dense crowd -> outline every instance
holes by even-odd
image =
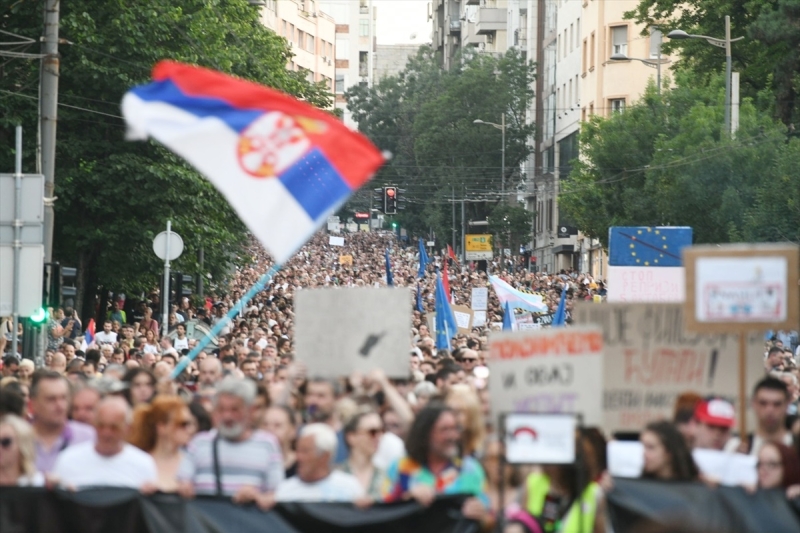
[[[215,325],[272,264],[259,245],[251,245],[227,291],[209,296],[200,306],[183,299],[163,318],[157,291],[138,302],[112,302],[101,327],[89,340],[74,309],[53,309],[44,368],[36,369],[31,361],[5,354],[0,383],[0,485],[57,486],[75,490],[99,486],[127,486],[146,492],[178,492],[184,496],[217,495],[267,510],[279,501],[345,501],[362,507],[412,498],[427,507],[438,494],[468,494],[461,512],[489,529],[503,516],[508,532],[606,531],[604,494],[614,489],[606,454],[608,436],[599,428],[579,428],[574,465],[501,466],[502,440],[488,415],[491,398],[487,385],[487,342],[492,330],[501,327],[503,310],[491,290],[486,324],[451,339],[451,349],[437,349],[426,318],[434,308],[436,271],[447,264],[452,301],[469,306],[472,288],[489,286],[488,273],[435,254],[425,276],[420,281],[417,243],[398,243],[390,232],[346,235],[345,246],[330,246],[327,233],[315,236],[185,369],[175,380],[170,375],[198,342],[186,329],[191,324]],[[800,460],[798,456],[796,333],[770,333],[763,377],[752,393],[757,428],[752,435],[734,436],[734,407],[722,398],[684,394],[677,401],[673,420],[654,422],[641,430],[642,478],[720,483],[701,469],[693,455],[697,450],[716,450],[756,457],[750,490],[783,488],[791,498],[800,494]],[[294,298],[298,290],[316,287],[385,286],[388,247],[395,286],[408,286],[421,297],[409,302],[413,327],[409,334],[409,369],[407,379],[389,379],[379,368],[365,374],[344,371],[340,379],[321,378],[294,358]],[[568,316],[574,302],[605,296],[603,281],[576,272],[528,273],[521,257],[488,262],[488,270],[519,289],[541,294],[552,314],[565,290]],[[166,317],[170,334],[162,337],[160,323]]]

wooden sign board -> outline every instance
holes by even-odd
[[[730,245],[696,246],[684,248],[683,253],[686,281],[685,326],[688,331],[708,333],[729,333],[776,329],[794,330],[800,323],[800,247],[789,244],[736,244]]]

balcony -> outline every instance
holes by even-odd
[[[466,0],[465,4],[468,5],[480,5],[480,0]]]
[[[481,44],[485,44],[487,38],[483,35],[478,35],[476,32],[476,27],[475,23],[471,22],[466,22],[464,26],[464,30],[462,33],[462,45],[466,47],[467,46],[480,46]]]
[[[479,34],[487,34],[494,33],[498,31],[502,31],[506,29],[507,22],[507,13],[505,9],[491,8],[480,8],[476,18],[476,32]]]
[[[462,26],[462,22],[459,20],[451,20],[449,23],[449,30],[451,35],[460,35]]]

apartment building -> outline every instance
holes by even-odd
[[[469,47],[483,53],[505,53],[510,46],[519,45],[520,31],[513,31],[520,28],[520,2],[527,4],[530,0],[431,0],[428,16],[432,24],[432,38],[433,48],[437,53],[443,68],[450,69],[456,57]],[[516,21],[509,32],[509,20]]]
[[[382,78],[396,76],[405,69],[409,59],[417,54],[421,45],[413,44],[405,44],[383,45],[379,44],[376,46],[375,61],[375,67],[373,75],[373,83],[378,83]]]
[[[349,88],[360,83],[372,84],[374,77],[376,43],[375,28],[377,17],[377,8],[372,5],[372,0],[319,0],[320,8],[326,13],[330,14],[335,22],[335,107],[342,110],[345,123],[353,129],[357,126],[346,106],[345,93]]]
[[[333,18],[321,10],[317,0],[265,0],[260,6],[261,20],[264,25],[287,39],[294,55],[287,66],[290,70],[305,72],[309,82],[324,82],[330,90],[334,91],[336,25]]]

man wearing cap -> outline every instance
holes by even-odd
[[[694,420],[694,449],[702,449],[723,450],[731,436],[731,430],[735,423],[735,411],[732,403],[720,398],[711,398],[698,403],[695,409]]]

